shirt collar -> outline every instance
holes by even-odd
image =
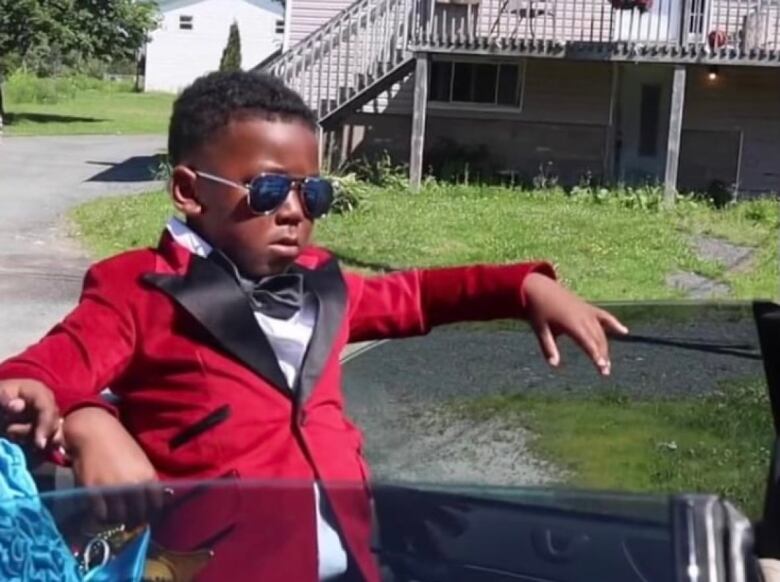
[[[173,238],[176,243],[195,255],[205,258],[209,256],[213,249],[211,245],[202,238],[185,223],[176,217],[172,217],[167,223],[166,228]]]

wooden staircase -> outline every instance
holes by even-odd
[[[332,126],[342,118],[358,110],[411,72],[415,66],[408,44],[416,0],[358,0],[303,40],[275,59],[261,66],[262,70],[283,79],[286,84],[299,92],[318,117],[323,128]]]

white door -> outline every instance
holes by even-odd
[[[644,12],[637,9],[631,9],[613,10],[613,39],[619,41],[650,43],[673,43],[679,40],[685,0],[653,0],[650,9]]]

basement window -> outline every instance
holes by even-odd
[[[431,66],[429,101],[441,103],[458,103],[510,107],[520,107],[522,91],[522,64],[445,61],[432,61]]]
[[[179,30],[193,30],[194,26],[194,19],[192,15],[179,15]]]

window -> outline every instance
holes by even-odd
[[[701,34],[705,28],[707,12],[706,11],[706,0],[691,0],[690,11],[689,32],[695,34]]]
[[[193,30],[193,16],[189,15],[179,15],[179,30]]]
[[[285,25],[284,20],[277,20],[275,23],[275,34],[279,35],[284,34],[285,29]]]
[[[429,100],[434,102],[453,103],[469,103],[498,106],[519,107],[521,99],[521,64],[503,64],[470,62],[432,61],[431,66],[431,76]]]
[[[660,117],[661,95],[661,85],[642,85],[641,91],[640,112],[639,145],[639,156],[655,157],[658,153],[658,138]]]

